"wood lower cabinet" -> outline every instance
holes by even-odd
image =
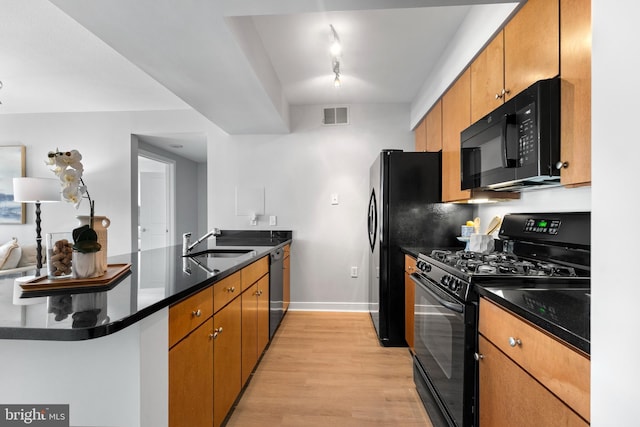
[[[520,426],[524,427],[548,425],[569,426],[587,426],[590,419],[590,362],[587,356],[571,348],[517,316],[481,297],[479,311],[479,405],[480,427]]]
[[[461,190],[460,136],[460,132],[471,124],[470,113],[470,72],[468,68],[444,95],[442,99],[442,133],[443,137],[442,146],[442,202],[449,202],[467,200],[472,196],[470,190]]]
[[[214,418],[213,398],[214,392],[213,352],[213,321],[211,317],[169,350],[169,426],[212,426]]]
[[[416,271],[416,258],[405,254],[405,272],[404,276],[405,292],[405,339],[412,352],[414,352],[414,317],[415,295],[415,284],[409,275]]]
[[[257,362],[269,341],[269,276],[265,276],[255,283],[242,294],[242,384],[246,383]]]
[[[213,316],[213,339],[214,343],[213,348],[213,426],[216,427],[221,425],[242,388],[241,362],[242,340],[242,307],[240,298],[236,298]]]
[[[529,427],[554,426],[577,427],[590,425],[550,392],[528,373],[506,356],[496,347],[484,337],[479,336],[479,352],[483,357],[479,364],[479,380],[480,388],[479,405],[480,427]]]
[[[290,245],[286,245],[284,248],[283,273],[283,309],[285,313],[288,309],[290,304],[291,298],[291,285],[290,278],[291,274],[290,263]]]
[[[169,427],[200,426],[219,426],[223,423],[260,356],[269,343],[269,290],[268,257],[263,257],[239,271],[223,279],[209,287],[173,305],[169,311]]]

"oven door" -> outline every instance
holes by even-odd
[[[427,389],[432,395],[427,398],[435,400],[442,412],[448,426],[469,427],[474,425],[474,407],[476,391],[476,375],[473,355],[476,345],[476,305],[472,303],[462,303],[440,289],[427,278],[414,272],[411,277],[416,284],[414,314],[415,356],[425,377]]]

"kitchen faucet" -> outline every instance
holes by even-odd
[[[219,236],[221,233],[218,228],[214,228],[195,242],[192,244],[190,244],[190,240],[192,233],[188,232],[183,234],[183,244],[182,255],[185,256],[189,254],[193,249],[198,244],[212,236]]]

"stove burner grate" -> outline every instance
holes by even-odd
[[[577,276],[574,268],[561,265],[550,262],[531,261],[517,258],[519,257],[513,253],[501,252],[495,252],[487,254],[475,252],[465,251],[433,250],[430,255],[433,258],[458,270],[468,274],[489,275],[507,275],[530,276],[561,277],[570,277]]]

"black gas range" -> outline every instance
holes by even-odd
[[[505,299],[512,295],[519,304],[537,314],[544,326],[546,322],[569,334],[574,334],[583,340],[586,333],[588,343],[588,322],[576,321],[575,313],[570,313],[555,304],[566,302],[589,308],[589,301],[575,302],[590,297],[590,213],[572,213],[506,214],[499,232],[498,250],[490,253],[478,253],[461,250],[439,249],[417,256],[417,271],[410,276],[416,285],[414,332],[415,341],[414,378],[419,392],[435,427],[468,427],[477,425],[475,405],[477,393],[477,367],[474,357],[477,347],[477,326],[479,293],[499,295]]]

